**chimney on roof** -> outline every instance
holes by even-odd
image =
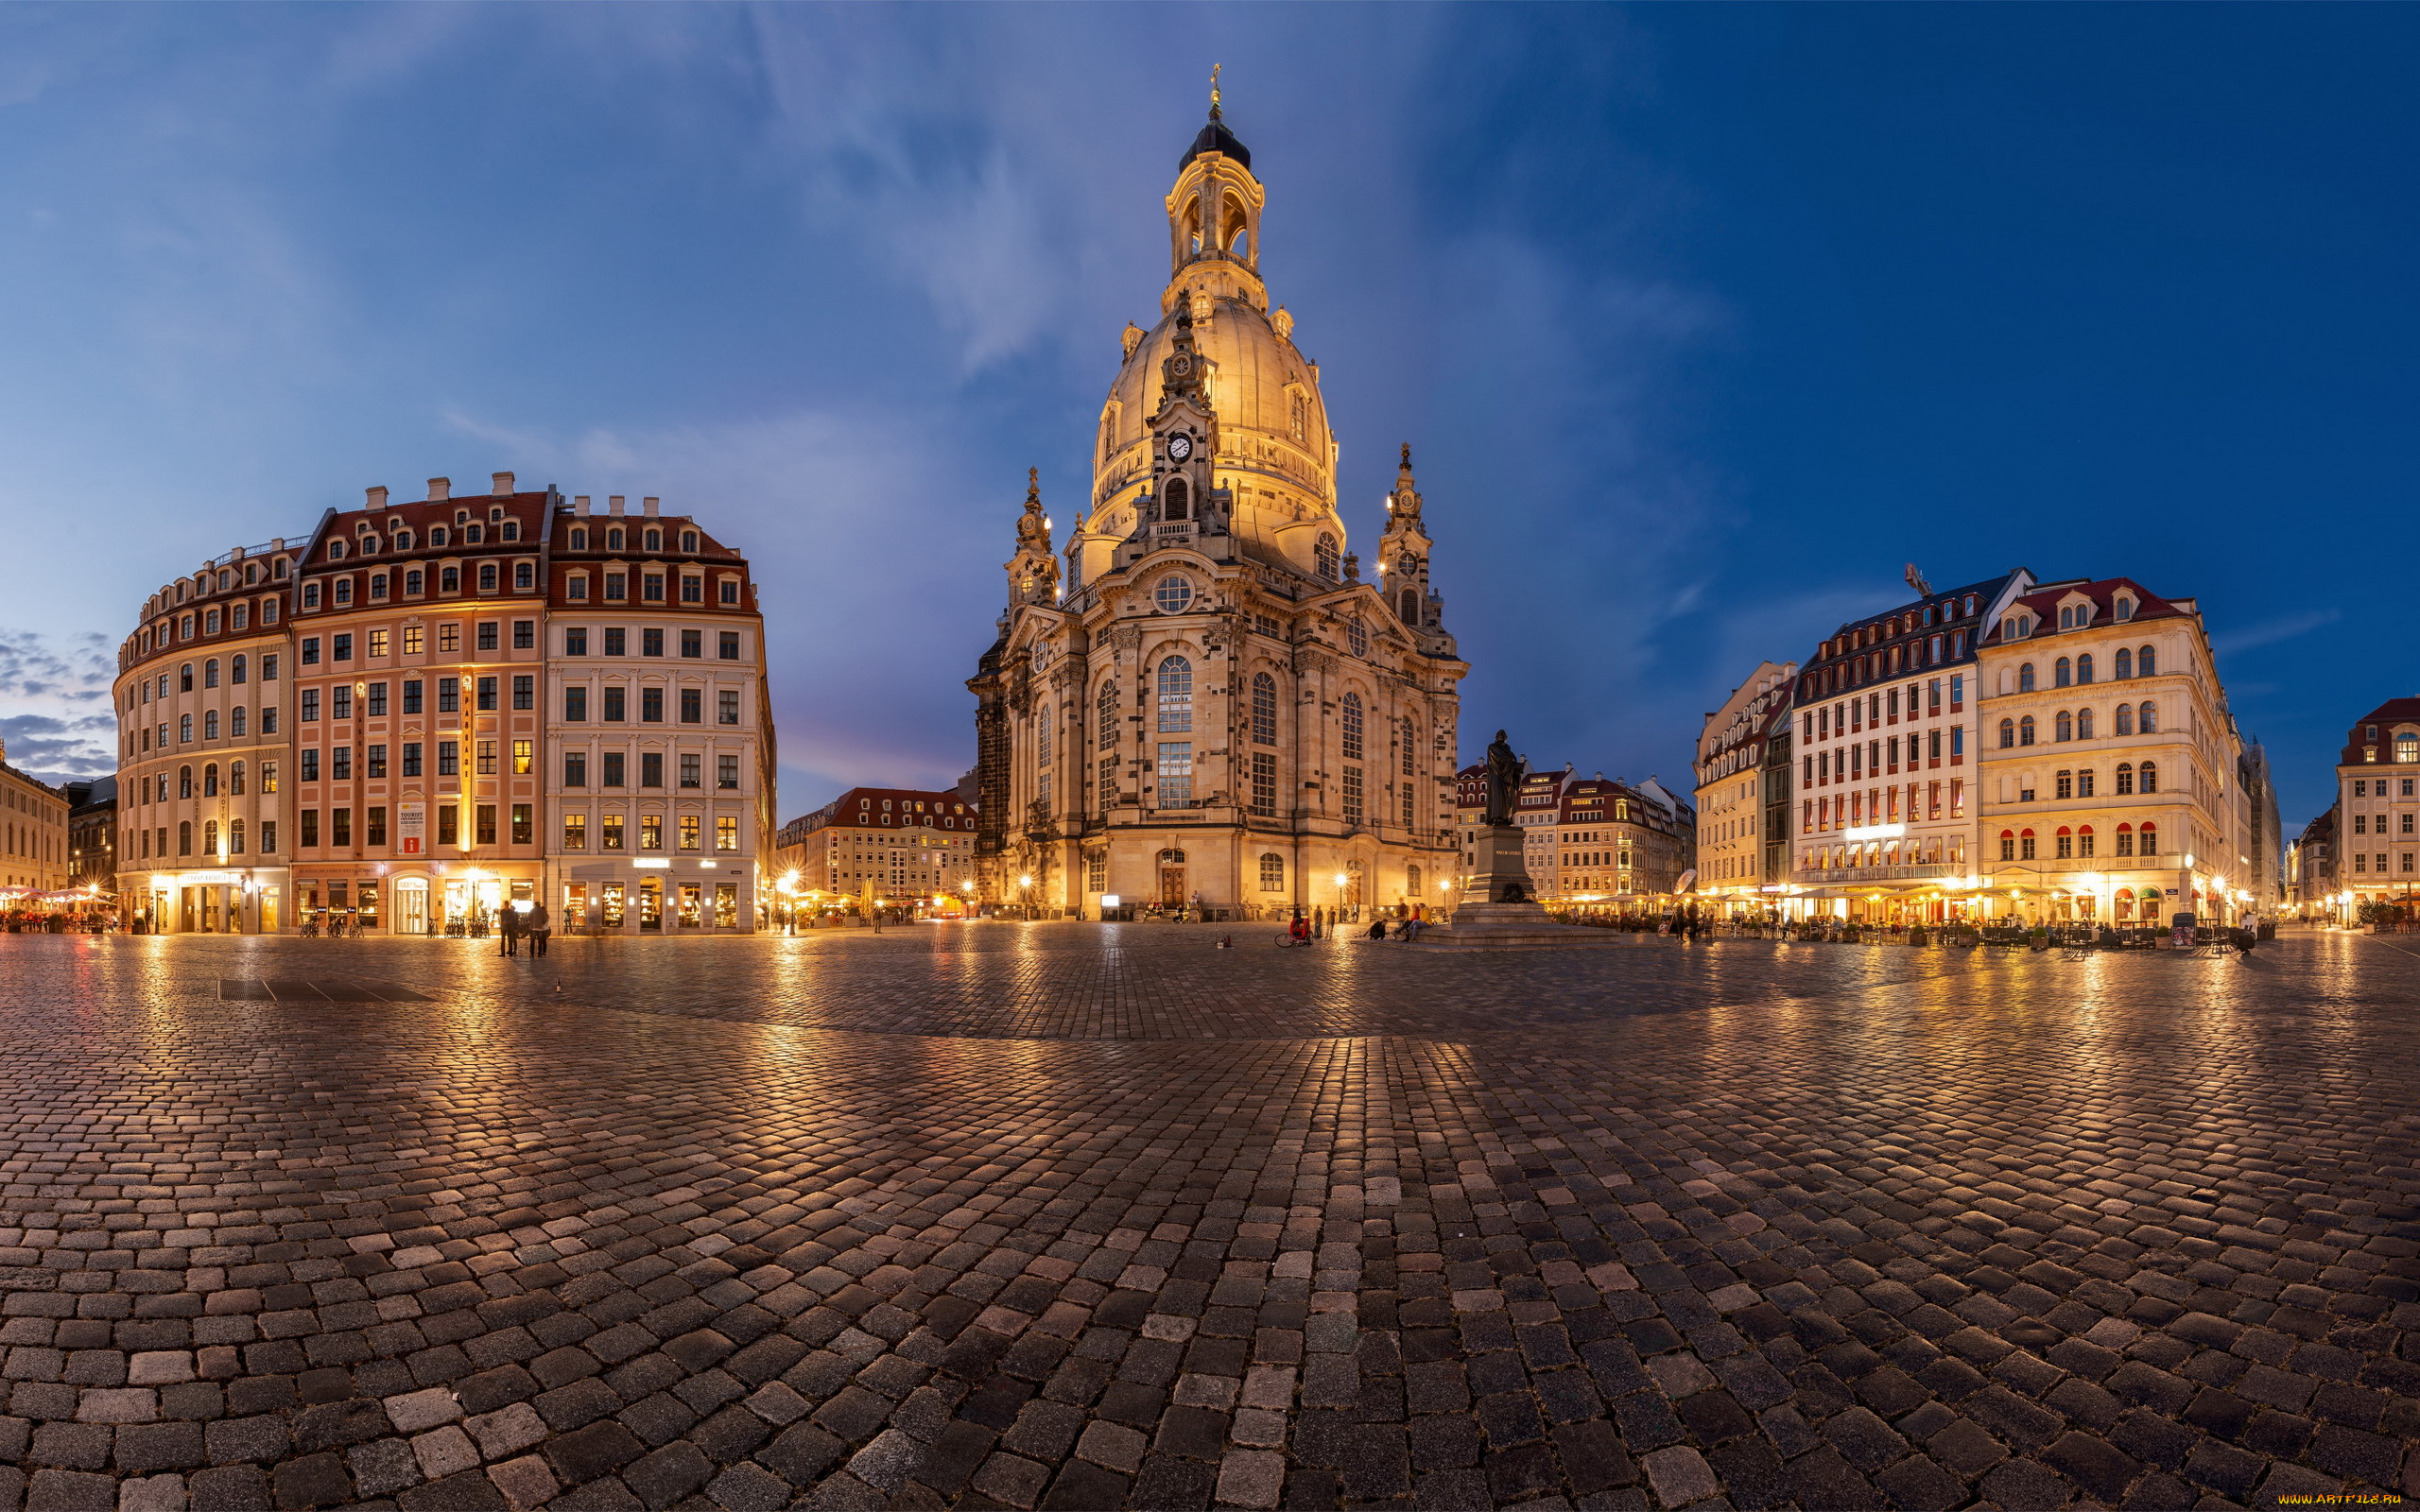
[[[388,505],[389,490],[384,486],[374,486],[366,489],[366,508],[372,511],[384,509]]]
[[[659,514],[660,498],[656,496],[644,496],[643,501],[643,514],[648,517],[655,517]]]
[[[609,515],[619,517],[625,513],[625,495],[610,495],[609,500]]]
[[[495,472],[492,475],[492,496],[509,496],[514,492],[515,474],[511,472]]]
[[[430,502],[442,501],[450,498],[450,478],[435,477],[428,480],[428,493],[427,497]]]
[[[590,496],[586,495],[574,496],[573,505],[574,513],[578,516],[586,517],[590,511]]]

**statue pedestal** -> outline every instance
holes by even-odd
[[[1476,838],[1472,874],[1449,926],[1421,934],[1419,947],[1450,950],[1497,950],[1608,946],[1621,941],[1617,932],[1554,922],[1535,898],[1524,861],[1525,836],[1516,827],[1507,824],[1483,828]]]

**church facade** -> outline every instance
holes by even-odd
[[[1406,445],[1372,580],[1364,580],[1337,507],[1337,442],[1328,429],[1317,367],[1294,346],[1290,314],[1270,307],[1260,267],[1263,188],[1215,101],[1167,199],[1172,269],[1154,328],[1125,330],[1122,363],[1098,418],[1092,486],[1060,548],[1030,474],[998,635],[967,685],[977,695],[980,809],[976,855],[986,902],[1043,917],[1116,918],[1141,906],[1246,919],[1343,907],[1362,918],[1412,905],[1451,906],[1458,868],[1454,781],[1461,661],[1430,581],[1431,549]]]

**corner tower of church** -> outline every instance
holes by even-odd
[[[1031,474],[1008,574],[1008,609],[969,688],[977,694],[982,815],[977,853],[987,902],[1041,917],[1125,917],[1141,908],[1241,919],[1324,908],[1359,919],[1452,904],[1459,849],[1453,827],[1460,662],[1430,579],[1431,545],[1405,447],[1372,582],[1363,582],[1336,506],[1337,444],[1327,426],[1318,368],[1294,346],[1291,315],[1270,308],[1260,259],[1265,190],[1214,95],[1210,117],[1183,157],[1167,201],[1171,270],[1153,329],[1126,328],[1118,370],[1098,421],[1091,488],[1068,532],[1060,573],[1037,477]]]

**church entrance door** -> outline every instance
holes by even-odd
[[[1173,909],[1184,904],[1185,901],[1184,869],[1182,866],[1162,866],[1160,872],[1160,902],[1165,907]]]

